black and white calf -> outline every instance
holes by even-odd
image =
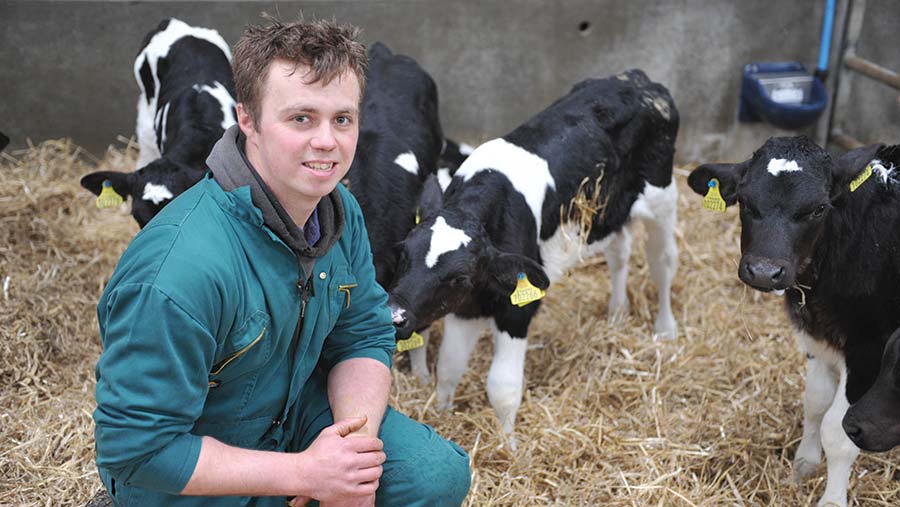
[[[410,57],[393,53],[383,43],[377,42],[370,46],[366,90],[363,100],[359,139],[354,159],[345,182],[359,202],[364,215],[372,249],[377,282],[386,288],[393,283],[398,259],[397,246],[416,224],[419,201],[426,178],[435,174],[442,149],[443,135],[439,119],[437,88],[432,78]],[[413,371],[420,378],[427,378],[428,372],[417,348],[411,352]]]
[[[9,144],[10,140],[7,136],[0,132],[0,151],[1,151]]]
[[[819,505],[847,506],[847,486],[851,466],[859,451],[842,429],[842,419],[850,404],[855,403],[872,384],[877,376],[885,342],[900,323],[900,182],[894,166],[900,164],[900,148],[875,145],[852,151],[836,159],[806,137],[770,138],[749,160],[738,164],[707,164],[696,168],[689,177],[689,184],[696,193],[706,194],[710,180],[717,179],[726,205],[740,203],[742,257],[738,273],[741,281],[761,291],[784,292],[786,310],[795,327],[800,345],[807,355],[803,435],[793,462],[797,480],[810,476],[821,461],[823,447],[827,458],[828,484]]]
[[[215,30],[191,26],[177,19],[171,18],[162,21],[156,29],[147,34],[134,65],[134,74],[141,91],[137,105],[136,132],[140,150],[135,173],[105,171],[92,173],[82,178],[81,185],[99,196],[104,181],[108,180],[119,195],[132,197],[132,215],[142,228],[169,201],[201,179],[207,170],[206,159],[212,147],[227,128],[236,123],[233,79],[230,47]]]
[[[854,443],[862,449],[870,451],[886,451],[900,445],[900,328],[891,337],[885,346],[878,376],[873,385],[862,397],[847,410],[843,420],[843,428]]]
[[[397,282],[390,292],[390,305],[400,339],[446,315],[437,368],[437,395],[439,407],[449,407],[461,376],[484,328],[491,327],[495,341],[495,353],[487,380],[487,394],[505,432],[511,434],[521,398],[528,328],[540,302],[519,306],[510,303],[520,273],[525,273],[533,286],[544,289],[584,256],[604,251],[612,273],[611,316],[628,311],[625,287],[631,237],[628,226],[631,217],[645,220],[648,234],[647,250],[652,276],[659,290],[659,309],[656,332],[674,337],[677,328],[670,306],[670,286],[678,262],[674,233],[677,191],[671,172],[679,115],[666,88],[650,81],[641,70],[632,70],[611,78],[586,80],[576,85],[572,91],[507,135],[481,145],[465,160],[436,206],[423,207],[422,221],[403,243]],[[578,195],[593,196],[597,184],[600,211],[584,218],[591,227],[584,238],[577,220],[569,214]]]

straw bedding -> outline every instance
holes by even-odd
[[[471,453],[474,475],[467,506],[555,505],[560,506],[796,506],[813,504],[823,492],[825,471],[798,487],[791,480],[791,461],[801,434],[804,359],[796,348],[777,297],[750,291],[736,279],[739,227],[735,210],[722,214],[703,211],[685,184],[685,170],[678,170],[680,191],[678,233],[680,265],[673,291],[674,310],[681,330],[674,341],[656,341],[652,334],[657,298],[643,258],[642,231],[637,226],[629,283],[630,316],[617,326],[607,324],[608,281],[603,259],[588,259],[550,290],[532,327],[524,399],[517,420],[518,451],[513,451],[502,436],[483,388],[493,348],[489,338],[482,339],[457,393],[455,410],[446,414],[435,411],[432,386],[419,386],[409,372],[406,356],[397,356],[392,404],[458,442]],[[79,177],[95,169],[132,170],[135,156],[134,145],[120,142],[97,161],[66,140],[56,140],[0,157],[0,467],[0,505],[84,505],[100,486],[93,462],[93,367],[100,351],[94,305],[119,256],[137,229],[127,210],[96,210],[93,196],[79,186]],[[900,505],[900,451],[884,454],[863,454],[854,467],[850,487],[851,506]],[[433,364],[438,338],[429,345]]]

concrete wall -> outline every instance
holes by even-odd
[[[898,90],[849,70],[844,70],[840,86],[843,93],[833,116],[833,124],[849,135],[866,144],[881,142],[892,144],[900,143],[900,103],[898,99]],[[895,0],[856,0],[853,7],[862,13],[860,32],[854,48],[856,55],[900,73],[900,31],[896,28],[900,17],[900,3]]]
[[[132,135],[138,89],[131,72],[133,60],[144,34],[166,16],[218,29],[229,43],[236,41],[246,23],[258,22],[261,10],[292,19],[301,8],[307,17],[332,17],[362,26],[366,42],[382,40],[396,51],[412,55],[434,76],[440,90],[442,121],[449,136],[476,143],[507,132],[564,93],[578,80],[592,76],[605,76],[636,66],[671,90],[682,116],[678,159],[683,162],[745,158],[769,136],[780,133],[765,125],[736,124],[741,67],[747,62],[798,60],[812,68],[816,63],[824,0],[673,0],[327,0],[296,2],[231,2],[0,1],[0,127],[21,147],[26,137],[35,141],[68,135],[92,151],[100,153],[120,135]],[[879,2],[896,17],[900,3],[884,0]]]

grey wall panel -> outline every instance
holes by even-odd
[[[735,123],[741,70],[747,62],[797,60],[815,66],[824,0],[760,1],[695,0],[550,0],[387,0],[375,1],[329,0],[298,2],[163,2],[45,1],[0,1],[0,127],[20,147],[27,136],[35,141],[67,135],[94,152],[100,152],[119,135],[132,135],[138,89],[131,72],[133,60],[143,36],[164,17],[175,16],[189,23],[217,28],[229,43],[234,43],[247,23],[258,22],[261,10],[276,13],[289,20],[301,9],[307,17],[332,17],[362,26],[366,43],[381,39],[395,50],[415,57],[433,75],[440,89],[442,121],[449,136],[476,143],[505,133],[567,91],[578,80],[592,76],[604,76],[637,66],[670,88],[681,113],[682,125],[678,143],[680,161],[744,158],[777,130],[767,126]]]

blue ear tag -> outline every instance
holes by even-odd
[[[510,296],[511,303],[520,307],[525,306],[544,297],[546,292],[534,286],[529,280],[527,276],[523,271],[517,274],[517,287]]]
[[[96,200],[96,206],[101,209],[105,208],[116,207],[120,205],[124,202],[124,198],[114,190],[109,180],[104,180],[101,192]]]

